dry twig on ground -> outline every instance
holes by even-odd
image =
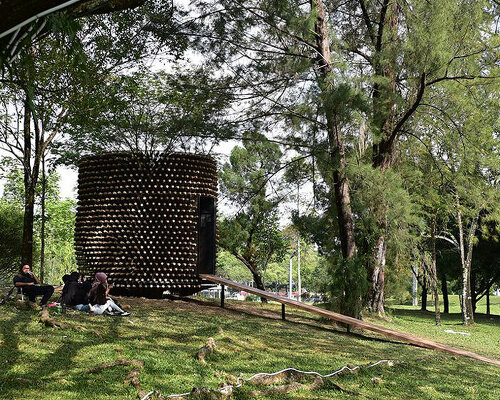
[[[202,362],[202,363],[206,363],[205,359],[207,355],[211,354],[212,353],[216,350],[216,345],[215,341],[211,336],[207,341],[206,345],[204,346],[198,351],[196,356],[198,360]]]

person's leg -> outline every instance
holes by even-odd
[[[36,291],[36,286],[26,286],[22,287],[23,294],[29,298],[29,301],[34,302],[36,301],[37,292]]]
[[[118,311],[123,313],[125,311],[119,307],[111,298],[110,300],[108,300],[109,305],[113,310]]]
[[[42,295],[42,298],[40,302],[41,305],[45,305],[52,295],[54,291],[54,287],[49,285],[39,286],[40,295]]]
[[[89,312],[91,311],[89,305],[87,304],[78,304],[73,307],[76,310],[85,312]]]
[[[115,303],[114,302],[114,301],[110,299],[110,307],[115,311],[119,312],[122,316],[126,316],[130,315],[130,313],[124,310]]]
[[[110,306],[110,300],[109,300],[103,305],[95,305],[94,304],[93,309],[94,307],[93,312],[95,315],[99,315],[103,314],[106,309]]]

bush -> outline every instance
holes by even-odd
[[[11,283],[12,277],[17,271],[21,258],[24,213],[17,205],[4,201],[0,201],[0,282],[7,283]]]

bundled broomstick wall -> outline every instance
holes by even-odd
[[[216,163],[211,157],[191,154],[159,154],[151,155],[121,152],[85,157],[79,161],[78,200],[75,233],[75,246],[78,268],[83,275],[91,277],[98,271],[105,272],[116,293],[154,297],[159,297],[166,291],[189,295],[201,289],[198,273],[208,272],[215,267],[215,207],[217,195],[217,176]]]

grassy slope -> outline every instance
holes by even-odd
[[[329,373],[349,363],[362,365],[382,359],[393,359],[401,362],[392,367],[374,367],[357,374],[334,378],[333,382],[360,395],[343,393],[330,386],[311,392],[306,390],[266,397],[280,399],[381,398],[408,399],[495,399],[500,397],[500,371],[497,367],[381,339],[336,331],[329,325],[300,313],[288,314],[292,321],[279,321],[280,306],[229,302],[230,310],[220,310],[215,303],[198,304],[193,302],[122,299],[132,305],[132,316],[124,318],[95,316],[74,312],[54,317],[72,324],[83,326],[87,330],[53,329],[40,326],[36,311],[18,311],[10,304],[0,308],[0,399],[137,399],[137,390],[122,382],[132,367],[113,367],[91,375],[85,371],[102,363],[122,359],[137,359],[145,362],[140,378],[144,391],[156,389],[164,395],[186,392],[195,386],[216,388],[230,375],[247,377],[261,371],[272,372],[288,367]],[[423,314],[409,310],[403,311],[395,309],[391,326],[417,334],[425,334],[437,340],[474,349],[483,354],[500,358],[499,343],[500,321],[481,321],[473,328],[471,338],[434,332],[432,314]],[[210,336],[215,338],[219,350],[207,358],[207,364],[203,365],[193,357]],[[250,398],[251,385],[246,385],[234,394],[237,399]],[[454,330],[464,331],[455,315],[449,322]]]

